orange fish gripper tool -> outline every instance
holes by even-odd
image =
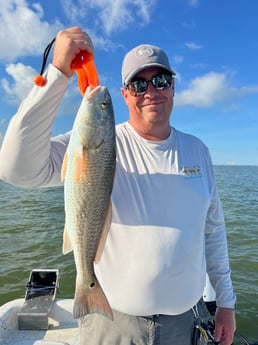
[[[85,50],[80,52],[75,58],[72,62],[71,67],[76,73],[78,77],[78,86],[80,91],[83,96],[88,86],[95,87],[99,85],[99,80],[98,75],[94,61],[93,55]],[[45,50],[43,56],[42,65],[41,70],[39,75],[34,78],[34,83],[38,86],[42,87],[46,84],[46,80],[43,76],[43,74],[49,53],[55,41],[55,37],[48,45]]]

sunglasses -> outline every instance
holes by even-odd
[[[129,91],[130,95],[137,97],[145,94],[147,90],[148,86],[148,83],[151,82],[152,86],[157,90],[162,90],[167,89],[171,86],[173,78],[171,75],[165,74],[160,74],[153,76],[151,80],[147,80],[143,78],[138,78],[126,85],[126,87]]]

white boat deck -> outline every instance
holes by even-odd
[[[7,303],[0,307],[0,344],[3,345],[79,345],[79,336],[78,321],[74,319],[72,314],[73,304],[73,299],[56,299],[49,315],[49,325],[48,330],[18,330],[18,320],[17,315],[24,302],[24,299],[17,299]]]
[[[48,330],[21,330],[18,326],[18,314],[25,301],[24,299],[17,299],[0,306],[0,345],[80,345],[79,335],[78,321],[73,318],[73,313],[72,313],[74,301],[73,299],[55,299],[49,314],[48,323]],[[208,281],[204,293],[204,301],[215,301],[215,293]],[[39,315],[37,311],[33,310],[33,315]]]

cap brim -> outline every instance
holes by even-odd
[[[151,63],[149,64],[143,65],[139,68],[135,70],[126,77],[124,81],[124,85],[126,85],[140,72],[148,68],[153,67],[158,67],[163,69],[167,71],[173,75],[177,75],[176,74],[173,70],[162,64],[155,63]]]

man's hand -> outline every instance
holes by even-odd
[[[220,343],[220,345],[230,345],[233,343],[233,339],[236,328],[235,315],[235,311],[234,309],[224,308],[217,308],[217,310],[215,316],[215,328],[214,337],[216,341]]]
[[[77,26],[73,27],[63,30],[59,31],[56,37],[52,63],[53,65],[68,77],[71,77],[75,71],[71,68],[71,64],[75,57],[82,51],[87,50],[89,53],[94,54],[94,48],[92,42],[90,38],[84,30]]]

